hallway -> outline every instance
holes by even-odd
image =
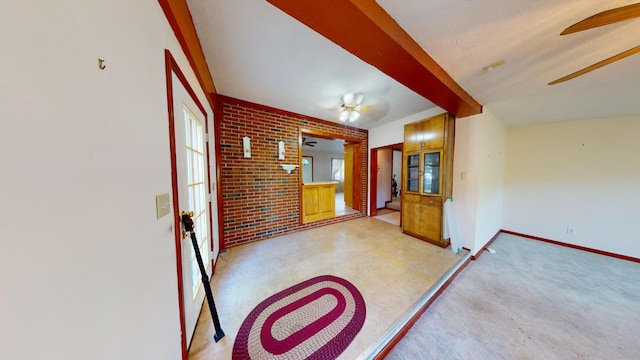
[[[398,321],[406,317],[412,307],[437,280],[468,253],[454,254],[448,249],[443,249],[403,234],[399,227],[373,218],[361,218],[349,221],[231,248],[220,256],[211,284],[225,337],[217,343],[212,340],[214,331],[208,309],[205,305],[199,321],[189,355],[190,360],[219,359],[230,359],[235,337],[242,322],[247,315],[258,303],[277,292],[309,278],[321,275],[334,275],[349,280],[360,290],[366,302],[367,314],[363,328],[339,359],[350,359],[365,357],[390,332]]]

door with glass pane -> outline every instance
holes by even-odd
[[[407,165],[406,178],[406,182],[407,182],[405,191],[412,192],[419,192],[419,188],[420,182],[419,180],[420,176],[420,168],[419,164],[420,158],[419,154],[413,154],[407,156],[407,160],[406,167]]]
[[[422,193],[425,194],[432,194],[430,195],[440,194],[440,169],[441,151],[435,151],[433,152],[427,152],[423,154],[422,165]]]
[[[424,195],[437,195],[441,193],[441,171],[440,167],[442,155],[442,151],[427,151],[414,153],[406,155],[405,168],[405,187],[404,191],[411,193],[418,193]]]
[[[208,274],[211,274],[209,214],[207,165],[205,121],[206,117],[190,97],[182,86],[174,86],[174,116],[176,163],[178,186],[178,201],[180,211],[193,212],[193,222],[199,250]],[[204,290],[202,285],[201,276],[194,249],[190,236],[186,235],[181,239],[182,267],[183,295],[186,339],[189,345],[204,299]]]

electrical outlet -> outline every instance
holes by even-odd
[[[572,235],[576,233],[576,229],[571,227],[567,227],[566,232],[568,234]]]

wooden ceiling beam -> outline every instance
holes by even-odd
[[[325,37],[447,111],[458,117],[463,117],[482,113],[482,106],[448,75],[392,17],[373,0],[295,0],[266,0],[270,3]]]
[[[159,3],[184,52],[201,86],[208,98],[210,104],[215,110],[214,103],[211,99],[212,95],[217,93],[213,80],[192,19],[186,0],[158,0]]]

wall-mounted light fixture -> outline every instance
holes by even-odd
[[[243,139],[243,146],[244,158],[251,158],[251,153],[250,138],[245,136]]]
[[[278,146],[278,159],[280,160],[284,160],[285,158],[285,150],[284,141],[279,141]]]
[[[283,164],[281,165],[284,170],[287,171],[288,174],[291,174],[291,170],[292,171],[300,165],[287,164]]]

